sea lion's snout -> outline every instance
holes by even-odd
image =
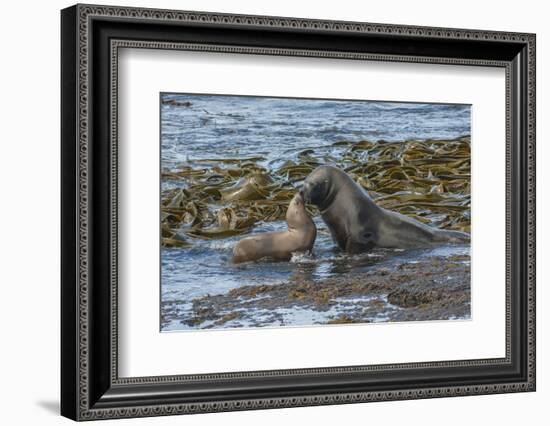
[[[311,197],[312,184],[305,180],[302,186],[299,191],[299,194],[302,199],[304,203],[308,203],[308,204],[312,202]]]
[[[325,195],[325,182],[318,183],[320,182],[306,180],[300,190],[300,193],[305,203],[310,204],[318,205],[322,202]]]
[[[305,184],[299,189],[298,194],[303,201],[306,202],[307,202],[305,186]]]
[[[305,207],[305,202],[302,195],[301,195],[300,191],[297,191],[290,202],[289,207],[296,207],[300,209],[304,209]]]

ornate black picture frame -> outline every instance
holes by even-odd
[[[85,420],[255,409],[529,391],[535,391],[535,34],[517,33],[222,14],[83,5],[76,5],[61,12],[62,90],[61,148],[62,182],[61,385],[61,414],[75,420]],[[500,67],[506,69],[507,217],[506,242],[506,354],[505,358],[421,363],[354,366],[329,366],[325,368],[172,376],[123,378],[118,377],[117,276],[117,53],[119,48],[177,49],[285,56],[296,56]]]

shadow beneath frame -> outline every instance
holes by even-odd
[[[35,404],[51,414],[58,415],[60,414],[60,410],[59,401],[55,400],[49,400],[45,401],[37,401]]]

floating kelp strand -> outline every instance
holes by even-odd
[[[275,193],[271,198],[271,200],[278,201],[280,200],[283,201],[289,202],[295,194],[295,189],[281,189]]]
[[[437,172],[436,171],[436,175],[439,179],[450,180],[455,180],[459,179],[468,180],[472,177],[470,174],[461,174],[457,173],[453,174],[437,174]]]
[[[167,206],[172,208],[179,207],[183,207],[185,201],[189,199],[189,192],[183,189],[180,189],[176,190]]]
[[[181,167],[176,170],[166,171],[169,173],[178,177],[188,177],[204,175],[209,171],[205,169],[195,169],[189,166],[184,166],[182,167]]]
[[[181,177],[179,174],[171,172],[166,171],[162,171],[164,172],[161,172],[161,178],[164,180],[177,180],[181,178]]]
[[[332,146],[345,146],[353,144],[353,142],[351,141],[343,140],[332,143]]]
[[[188,161],[191,163],[202,164],[206,163],[221,164],[233,164],[254,163],[267,160],[262,156],[254,156],[256,157],[240,158],[242,159],[236,158],[215,158],[195,159]]]
[[[162,243],[163,247],[172,248],[179,248],[190,247],[191,245],[189,242],[177,239],[169,238],[162,238]]]
[[[220,191],[222,199],[225,201],[243,200],[250,201],[262,199],[266,198],[268,196],[268,192],[259,187],[259,186],[252,183],[247,182],[237,187],[226,189]]]
[[[198,228],[193,228],[187,232],[187,235],[198,238],[211,240],[212,239],[220,239],[227,238],[242,234],[248,230],[246,229],[232,229],[210,228],[204,228],[206,229]]]
[[[284,175],[288,178],[293,177],[297,175],[303,176],[309,174],[317,165],[309,165],[305,163],[300,164],[286,164],[281,167],[277,170],[277,173]]]
[[[428,207],[436,211],[448,210],[455,211],[462,211],[469,208],[468,206],[464,206],[452,204],[435,203],[425,202],[418,202],[411,203],[413,202],[397,203],[391,206],[396,209],[407,206],[416,207]]]

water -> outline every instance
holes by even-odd
[[[306,307],[294,306],[290,308],[283,306],[269,309],[261,308],[249,308],[246,313],[250,317],[254,318],[254,322],[247,319],[240,319],[227,321],[224,325],[224,328],[232,328],[253,327],[259,323],[262,327],[299,326],[309,326],[321,324],[326,325],[332,319],[340,315],[344,315],[354,312],[358,306],[367,306],[372,303],[382,304],[384,308],[368,318],[369,322],[376,323],[383,322],[387,322],[389,318],[388,312],[401,309],[388,302],[386,297],[382,296],[367,296],[360,298],[338,298],[333,301],[334,305],[327,309],[321,310]],[[195,328],[178,321],[170,321],[163,329],[163,331],[170,331],[191,330]],[[180,305],[179,313],[183,318],[189,313],[190,305]],[[206,321],[200,325],[200,329],[207,329],[216,325],[214,321]]]
[[[242,236],[213,241],[199,241],[190,249],[162,248],[162,302],[177,302],[178,319],[167,322],[163,327],[164,331],[195,329],[181,321],[193,317],[192,300],[209,295],[225,294],[232,289],[247,285],[277,284],[288,281],[310,281],[337,276],[344,273],[356,273],[365,272],[374,266],[392,268],[404,263],[413,263],[423,258],[457,255],[470,255],[470,245],[454,245],[412,250],[390,249],[375,249],[371,252],[352,255],[345,254],[336,249],[327,229],[320,218],[313,218],[319,230],[312,255],[298,254],[293,256],[290,262],[279,262],[263,261],[234,265],[231,261],[232,249],[234,245]],[[268,310],[256,309],[253,314],[254,323],[244,320],[226,322],[223,327],[251,327],[261,321],[262,327],[286,325],[311,325],[325,322],[356,307],[357,299],[346,300],[340,299],[328,310],[318,310],[302,307],[289,308],[283,307]],[[383,299],[384,303],[379,312],[367,319],[371,322],[383,322],[389,310],[398,309]],[[253,233],[286,229],[286,223],[281,221],[262,224]],[[378,299],[367,296],[360,301],[365,303]],[[199,328],[208,328],[212,324],[208,322],[203,322]]]
[[[217,96],[175,95],[165,94],[162,98],[166,101],[175,100],[180,103],[191,102],[190,107],[161,104],[162,167],[169,169],[194,159],[211,158],[238,158],[262,156],[271,161],[284,159],[285,154],[298,150],[328,146],[339,140],[355,141],[365,139],[394,141],[411,139],[454,138],[470,133],[470,105],[379,102],[310,100],[237,96]]]
[[[455,138],[470,133],[470,107],[466,105],[428,104],[382,102],[309,100],[228,96],[163,94],[161,106],[161,119],[162,169],[173,169],[200,159],[245,158],[262,156],[264,164],[273,166],[295,156],[297,152],[310,148],[318,150],[331,147],[334,142],[342,140],[382,139],[391,140]],[[192,247],[183,249],[163,248],[161,258],[162,271],[161,286],[161,297],[163,304],[177,305],[178,315],[182,318],[191,316],[192,300],[207,295],[223,294],[238,286],[260,284],[274,284],[298,278],[315,280],[356,271],[361,272],[384,261],[391,266],[393,262],[413,261],[419,257],[469,253],[469,246],[456,246],[403,252],[399,250],[379,250],[354,256],[349,256],[337,251],[322,220],[316,216],[318,235],[312,256],[294,256],[291,262],[263,262],[235,265],[231,263],[232,247],[242,236],[211,241],[195,240]],[[285,325],[315,323],[331,313],[295,310],[285,314]],[[253,233],[287,229],[284,221],[261,223]],[[188,328],[179,321],[173,321],[163,326],[163,330],[175,330]],[[174,181],[162,182],[164,188],[182,184]],[[267,316],[262,326],[278,325]],[[258,318],[267,313],[257,312]],[[347,302],[341,304],[343,313]],[[338,155],[332,151],[326,155]],[[229,321],[224,327],[232,327]],[[180,105],[169,104],[175,101]]]

